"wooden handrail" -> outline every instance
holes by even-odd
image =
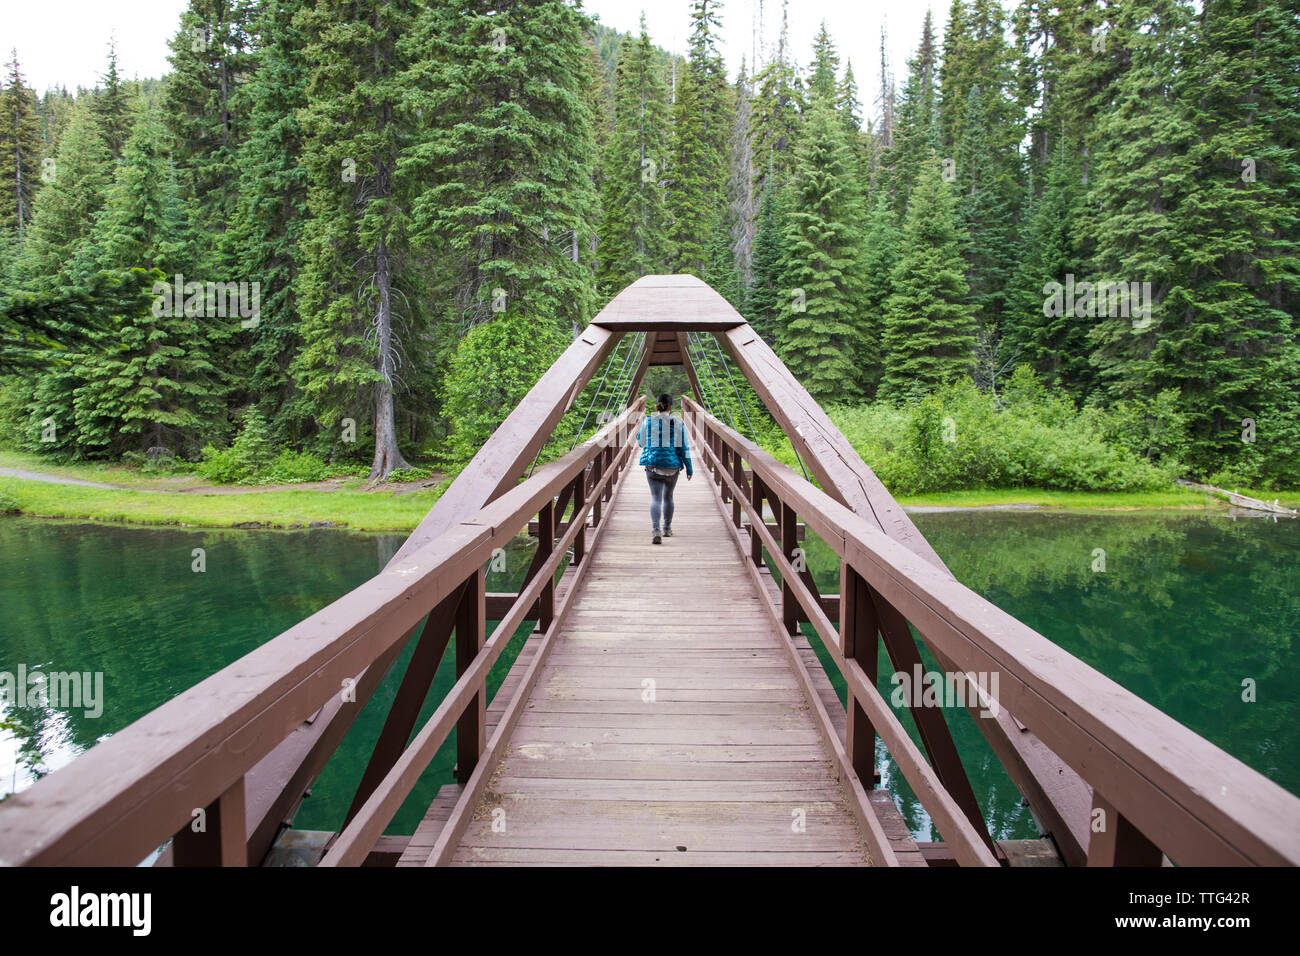
[[[584,528],[589,503],[575,516],[566,533],[529,583],[519,594],[509,611],[393,767],[320,862],[321,866],[353,866],[361,864],[439,749],[456,721],[474,695],[484,687],[490,669],[505,649],[533,603],[552,580],[570,544]],[[617,469],[609,469],[594,490],[599,491],[617,474]],[[628,442],[619,450],[616,461],[628,458],[632,447]]]
[[[742,456],[752,471],[850,566],[965,673],[998,673],[1000,701],[1146,837],[1179,865],[1300,865],[1300,836],[1293,822],[1300,817],[1300,799],[1098,672],[896,542],[688,399],[684,400],[698,430]],[[844,675],[851,685],[863,678],[851,664]],[[767,533],[760,520],[752,525],[757,534]],[[811,619],[821,608],[804,608]],[[831,641],[827,647],[834,656],[839,647]]]
[[[359,674],[415,628],[430,609],[465,581],[467,569],[485,566],[496,547],[504,546],[533,515],[616,441],[643,412],[640,400],[563,458],[540,467],[528,479],[342,597],[84,753],[71,764],[0,804],[0,862],[11,865],[116,865],[138,862],[191,822],[194,810],[212,805],[236,786],[246,772]]]

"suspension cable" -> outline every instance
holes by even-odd
[[[735,430],[736,423],[726,402],[724,396],[720,394],[720,389],[706,351],[703,346],[697,339],[693,341],[703,361],[705,370],[709,378],[711,388],[731,427]]]
[[[749,415],[747,405],[742,398],[732,376],[725,356],[722,352],[717,336],[713,335],[713,339],[720,361],[735,394],[739,405],[743,413],[750,432],[751,439],[755,444],[759,444],[756,433]]]

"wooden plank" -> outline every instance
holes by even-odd
[[[400,867],[421,867],[441,832],[463,790],[462,784],[446,784],[440,788],[430,806],[408,842],[397,864]]]
[[[501,862],[574,864],[613,860],[651,865],[663,852],[726,854],[726,862],[741,866],[777,855],[792,865],[869,862],[866,848],[790,665],[728,536],[735,533],[703,482],[679,480],[675,494],[674,536],[658,547],[650,543],[648,486],[638,471],[604,517],[602,538],[585,559],[590,572],[575,592],[576,604],[551,653],[460,843],[447,856],[452,865]],[[674,628],[645,627],[647,613],[674,606]],[[504,811],[503,830],[492,829],[495,810]]]
[[[882,790],[872,789],[868,794],[868,799],[884,830],[900,866],[909,867],[926,867],[928,863],[907,827],[891,795]]]
[[[743,866],[764,867],[861,866],[861,859],[858,853],[833,851],[812,852],[786,851],[764,852],[729,851],[714,852],[694,850],[677,851],[676,847],[666,851],[636,850],[582,850],[474,847],[468,850],[459,848],[453,864],[459,866],[602,866],[709,866],[732,867]]]
[[[637,331],[723,330],[744,324],[744,320],[723,297],[700,279],[687,275],[645,276],[624,289],[593,319],[593,324],[622,332]]]

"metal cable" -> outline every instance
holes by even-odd
[[[703,360],[705,369],[708,375],[712,390],[731,427],[735,430],[736,422],[720,391],[719,387],[706,351],[701,343],[694,341],[696,348]]]
[[[596,391],[586,412],[582,423],[571,446],[570,451],[575,447],[585,428],[591,412],[599,398],[610,369],[615,364],[617,352],[617,346],[614,354],[605,364],[605,368],[601,381],[598,385]],[[545,445],[545,442],[534,457],[526,477],[531,477]],[[631,346],[624,361],[624,368],[620,372],[620,382],[627,365],[627,361],[635,350],[635,346]],[[604,410],[608,412],[608,401]]]
[[[791,441],[791,447],[796,457],[805,480],[812,481],[809,477],[807,469],[798,450],[793,441]],[[734,379],[731,379],[729,368],[726,366],[725,358],[722,354],[719,345],[718,349],[724,370],[726,370],[734,390],[736,390],[738,401],[740,401],[740,397],[735,385]],[[746,418],[749,423],[751,431],[751,436],[753,436],[755,444],[759,444],[753,430],[752,424],[749,420],[747,409],[745,412]],[[711,379],[713,378],[711,365],[708,370]],[[746,409],[743,402],[740,402],[742,410]],[[735,430],[735,423],[733,418],[732,423],[733,430]],[[728,410],[728,418],[731,419],[730,413]],[[717,345],[717,340],[715,336],[715,345]],[[688,333],[689,340],[691,333]],[[713,409],[709,409],[711,413]]]
[[[751,439],[755,444],[759,444],[754,427],[748,413],[747,405],[742,398],[731,374],[729,366],[719,344],[717,336],[713,336],[715,347],[719,355],[720,363],[724,369],[737,399],[738,404],[743,412],[751,435]]]

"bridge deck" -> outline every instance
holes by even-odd
[[[650,543],[649,493],[641,470],[634,467],[618,491],[571,612],[453,861],[458,864],[589,864],[860,865],[870,861],[804,698],[737,550],[704,474],[677,483],[674,535],[657,548]],[[431,814],[447,817],[437,800]]]

